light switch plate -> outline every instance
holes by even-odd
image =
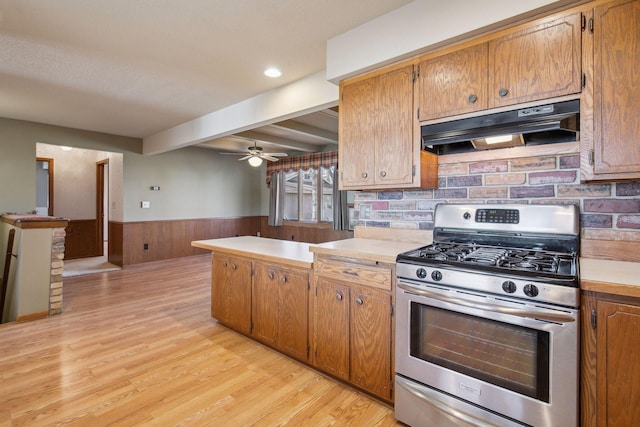
[[[142,201],[141,204],[141,208],[150,208],[150,202],[148,201]]]

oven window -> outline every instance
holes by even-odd
[[[412,356],[478,379],[545,402],[549,402],[549,333],[537,330],[411,302],[411,334],[410,351]]]

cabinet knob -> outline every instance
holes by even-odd
[[[287,279],[287,278],[283,276],[281,279],[282,284],[283,283],[286,283]]]
[[[356,304],[360,305],[363,305],[363,300],[359,297],[355,300]]]
[[[477,96],[474,94],[470,94],[472,95],[469,95],[468,99],[469,103],[475,103],[477,100]]]
[[[339,291],[336,295],[336,299],[339,301],[341,301],[343,298],[342,292],[341,294]]]
[[[271,280],[275,279],[273,278],[275,277],[273,272],[269,272],[268,277]]]
[[[234,264],[232,264],[231,267],[231,269],[235,271],[237,268],[238,267]]]
[[[368,174],[366,172],[362,172],[361,175],[362,178],[367,178]]]
[[[509,92],[508,89],[504,88],[500,88],[502,89],[499,89],[498,93],[500,97],[505,97],[508,93]]]
[[[223,266],[225,269],[228,265],[228,263],[227,262],[223,262]]]
[[[381,177],[386,177],[387,174],[386,171],[381,171],[380,174]]]

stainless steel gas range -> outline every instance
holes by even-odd
[[[579,288],[578,279],[579,211],[576,206],[550,205],[457,205],[439,204],[435,211],[433,244],[398,256],[396,265],[397,283],[395,415],[397,419],[412,426],[510,425],[551,426],[577,426],[579,409]]]

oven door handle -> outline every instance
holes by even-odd
[[[398,287],[410,293],[434,299],[440,301],[465,307],[490,311],[508,315],[512,315],[520,317],[553,322],[574,322],[576,319],[570,315],[559,312],[554,312],[550,310],[542,310],[524,309],[500,306],[494,304],[478,302],[447,296],[401,283],[396,283]]]
[[[494,426],[494,424],[490,424],[470,414],[464,412],[459,408],[453,409],[445,403],[437,399],[435,395],[428,395],[422,390],[410,382],[401,377],[396,376],[396,384],[421,400],[428,402],[436,409],[445,415],[447,418],[465,422],[475,426],[484,427]]]

